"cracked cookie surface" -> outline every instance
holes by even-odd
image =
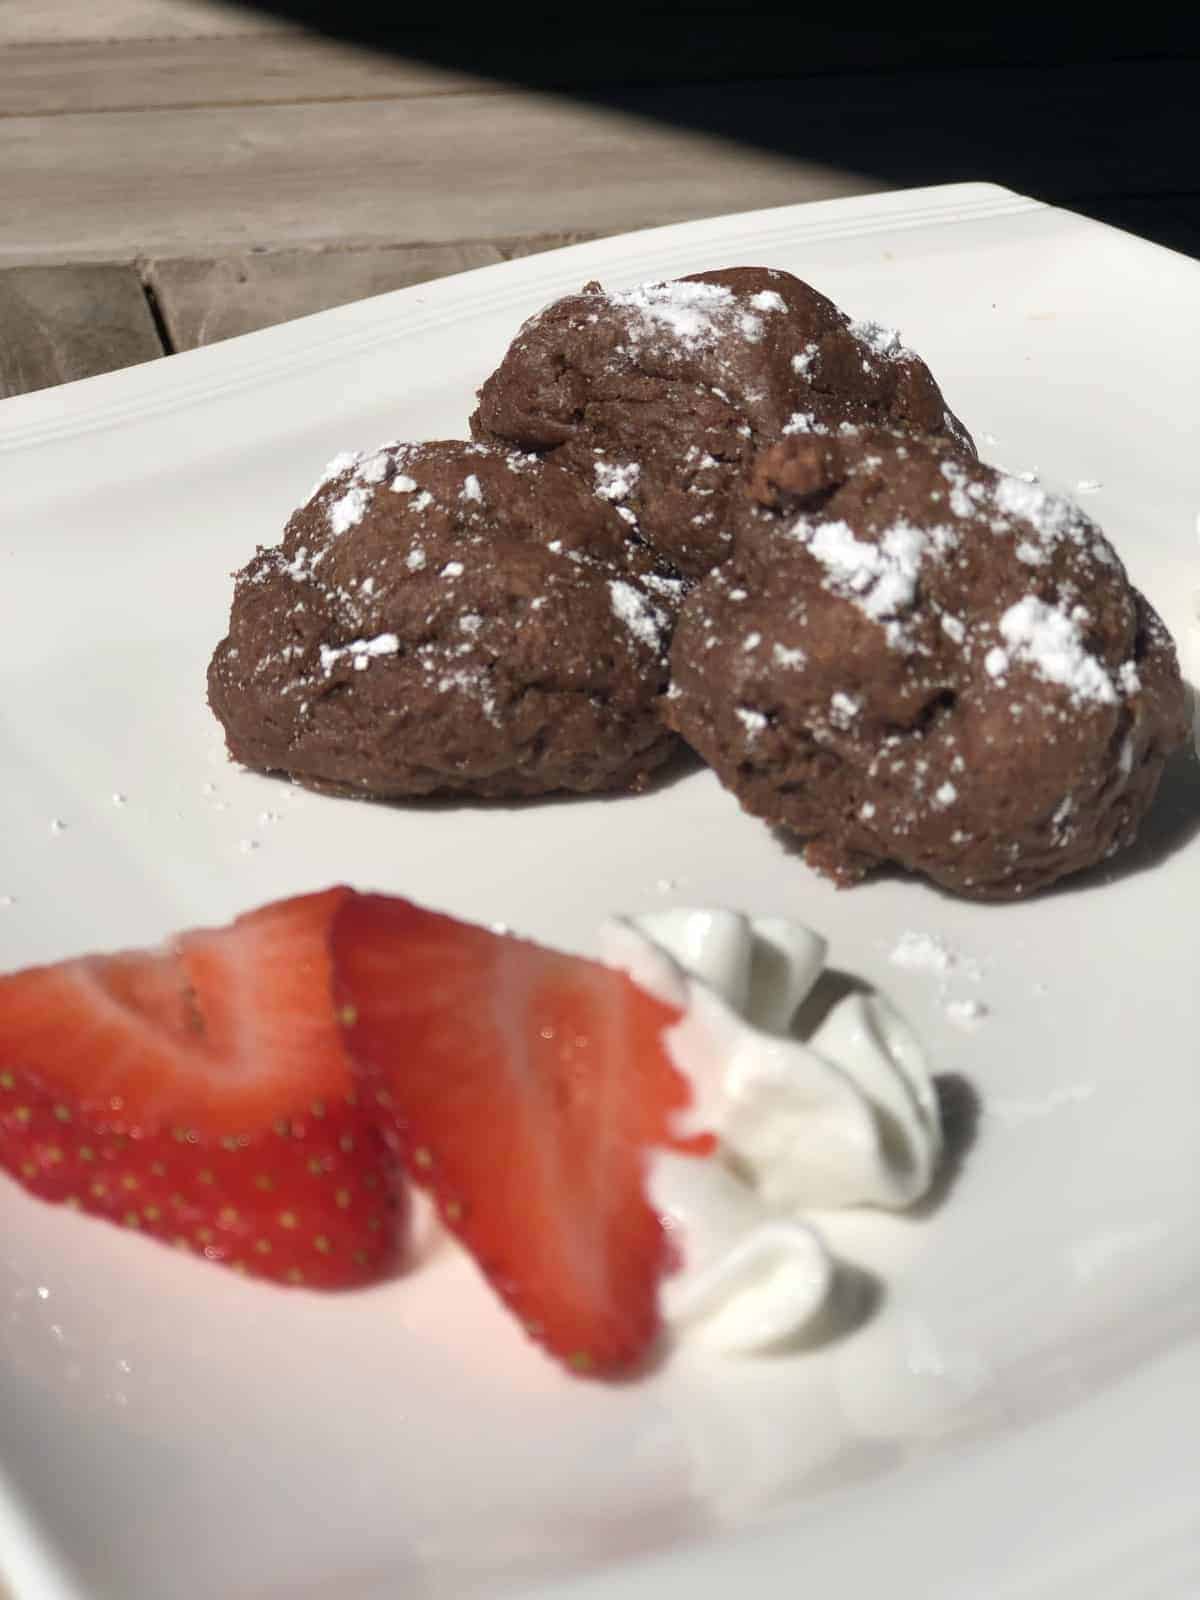
[[[945,437],[955,448],[973,456],[971,437],[947,406],[927,366],[893,332],[871,322],[853,323],[831,300],[788,272],[752,267],[725,269],[623,291],[606,291],[596,284],[558,300],[525,323],[496,371],[483,384],[472,423],[474,435],[545,454],[614,505],[647,544],[691,581],[703,576],[730,553],[730,511],[758,450],[789,433],[834,433],[842,427],[878,424]]]
[[[260,551],[237,576],[228,635],[217,647],[209,668],[209,698],[234,758],[257,770],[281,773],[320,790],[384,799],[443,794],[499,799],[642,788],[679,748],[658,714],[667,676],[667,646],[682,585],[638,544],[616,512],[556,466],[505,448],[451,441],[392,445],[336,459],[308,502],[291,516],[280,544]]]
[[[959,893],[984,900],[1017,898],[1114,854],[1131,842],[1156,790],[1166,757],[1186,736],[1185,701],[1174,646],[1153,608],[1129,582],[1114,549],[1095,525],[1065,498],[956,454],[941,443],[868,430],[831,437],[795,437],[764,453],[734,524],[735,555],[689,594],[675,634],[667,717],[750,811],[805,838],[809,864],[844,884],[885,862],[897,863]]]

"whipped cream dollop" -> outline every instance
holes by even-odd
[[[719,1138],[717,1152],[707,1160],[663,1150],[650,1157],[650,1199],[681,1244],[682,1267],[665,1280],[659,1299],[664,1321],[675,1333],[696,1330],[706,1342],[736,1353],[767,1349],[803,1334],[819,1317],[834,1289],[835,1263],[805,1212],[853,1206],[908,1207],[928,1189],[943,1146],[937,1096],[919,1044],[896,1010],[879,994],[855,991],[838,998],[804,1039],[793,1031],[797,1013],[824,970],[827,942],[801,924],[726,911],[682,908],[605,922],[600,935],[601,959],[683,1014],[664,1036],[672,1059],[691,1084],[692,1099],[677,1131],[684,1135],[708,1130]]]

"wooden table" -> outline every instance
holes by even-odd
[[[206,0],[6,0],[0,21],[0,398],[101,372],[433,277],[572,241],[659,223],[915,183],[990,177],[1200,247],[1190,136],[1176,138],[1195,100],[1178,60],[964,62],[944,38],[886,41],[864,60],[844,45],[774,60],[769,32],[730,44],[698,16],[679,39],[647,25],[631,65],[583,42],[575,51],[582,93],[519,86],[424,59],[322,39],[290,22]],[[609,93],[595,72],[620,68],[625,81]]]

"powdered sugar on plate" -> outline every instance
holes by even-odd
[[[944,1017],[955,1026],[972,1032],[990,1016],[990,1007],[976,996],[950,995],[952,982],[980,983],[984,975],[981,963],[956,951],[935,935],[916,930],[904,930],[889,954],[889,961],[899,968],[932,978],[936,982]]]
[[[943,1008],[946,1018],[955,1025],[968,1031],[973,1031],[985,1021],[989,1014],[988,1007],[980,1000],[969,998],[947,1001]]]
[[[913,930],[905,930],[888,956],[892,964],[908,970],[946,976],[957,967],[960,958],[935,936]]]

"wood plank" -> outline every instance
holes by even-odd
[[[622,91],[618,104],[605,107],[538,94],[468,94],[395,100],[8,118],[0,122],[0,168],[5,170],[5,205],[0,210],[0,263],[222,255],[247,249],[442,243],[577,231],[594,233],[903,184],[990,178],[1043,195],[1194,191],[1191,65],[1163,61],[1021,73],[982,71],[821,78],[779,82]]]
[[[216,256],[260,246],[435,244],[574,231],[601,233],[742,209],[877,189],[884,185],[830,165],[762,152],[632,115],[543,96],[475,94],[408,100],[12,118],[0,121],[0,166],[6,173],[0,220],[0,264],[194,255]]]
[[[518,56],[435,29],[394,30],[373,48],[263,23],[264,32],[248,32],[250,13],[185,3],[156,4],[141,25],[149,35],[108,39],[88,31],[107,12],[112,26],[113,0],[99,7],[75,5],[60,21],[64,28],[72,15],[83,24],[82,36],[27,41],[5,51],[6,18],[35,26],[44,8],[0,6],[0,115],[384,97],[515,88],[526,82],[603,91],[615,84],[658,82],[674,84],[816,74],[856,66],[867,71],[924,68],[972,51],[970,30],[949,31],[930,38],[891,34],[883,37],[803,26],[804,49],[793,42],[794,19],[775,16],[770,31],[726,17],[691,17],[682,32],[674,18],[639,18],[638,50],[631,54],[614,32],[541,30],[533,39],[523,33]],[[1021,34],[995,42],[986,64],[996,66],[1005,52],[1020,54]],[[1038,32],[1034,63],[1045,67],[1044,33]],[[173,26],[212,30],[171,36]]]
[[[636,33],[581,10],[553,15],[553,27],[515,26],[506,18],[465,29],[457,15],[444,20],[426,13],[415,21],[410,8],[279,0],[257,0],[251,5],[199,0],[0,0],[0,48],[9,43],[239,37],[308,32],[365,43],[371,48],[531,85],[660,80],[678,82],[696,78],[951,66],[1052,63],[1181,56],[1196,51],[1200,25],[1189,16],[1145,17],[1134,31],[1122,15],[1092,15],[1084,31],[1073,16],[1041,15],[1036,28],[950,25],[877,28],[813,21],[808,9],[763,13],[749,7],[636,13]]]
[[[69,41],[101,41],[139,39],[183,39],[221,36],[240,37],[294,31],[294,25],[246,6],[214,0],[35,0],[32,4],[0,3],[0,46]]]
[[[182,40],[136,39],[116,43],[74,42],[35,44],[0,52],[0,117],[215,105],[260,104],[396,97],[479,91],[481,84],[477,77],[313,37],[201,37]]]
[[[560,233],[491,243],[386,248],[376,250],[249,253],[216,259],[190,258],[149,262],[144,269],[174,349],[187,349],[456,272],[578,243],[595,235]]]
[[[375,250],[244,254],[217,259],[182,259],[151,262],[146,271],[174,349],[189,349],[339,305],[503,259],[501,251],[489,243]]]
[[[948,30],[929,37],[840,33],[803,24],[803,49],[790,36],[796,20],[775,16],[770,31],[723,17],[691,17],[682,34],[675,18],[640,18],[638,51],[632,55],[613,33],[544,30],[533,39],[523,35],[518,55],[435,29],[394,30],[373,47],[326,38],[261,19],[256,33],[251,12],[160,0],[151,8],[148,37],[99,37],[90,32],[96,8],[75,6],[59,20],[65,28],[71,15],[85,24],[79,38],[26,39],[19,48],[5,49],[6,21],[35,25],[43,8],[0,7],[0,115],[37,115],[64,112],[423,95],[485,89],[519,91],[522,84],[585,90],[602,100],[614,84],[683,83],[804,76],[858,67],[869,74],[944,65],[960,68],[982,49],[977,32]],[[994,42],[984,64],[994,68],[1009,57],[1021,64],[1021,34]],[[1043,31],[1032,64],[1044,75],[1047,58]],[[172,37],[173,18],[183,27],[212,30]],[[1071,58],[1093,48],[1091,34]],[[1029,79],[1011,79],[1015,92]],[[98,9],[112,14],[114,0]]]
[[[94,375],[155,358],[164,351],[138,275],[132,268],[121,266],[14,268],[0,273],[0,399]]]
[[[501,252],[506,259],[514,259],[584,242],[602,236],[596,233],[582,232],[571,232],[522,238],[510,241],[501,241],[499,245]]]

